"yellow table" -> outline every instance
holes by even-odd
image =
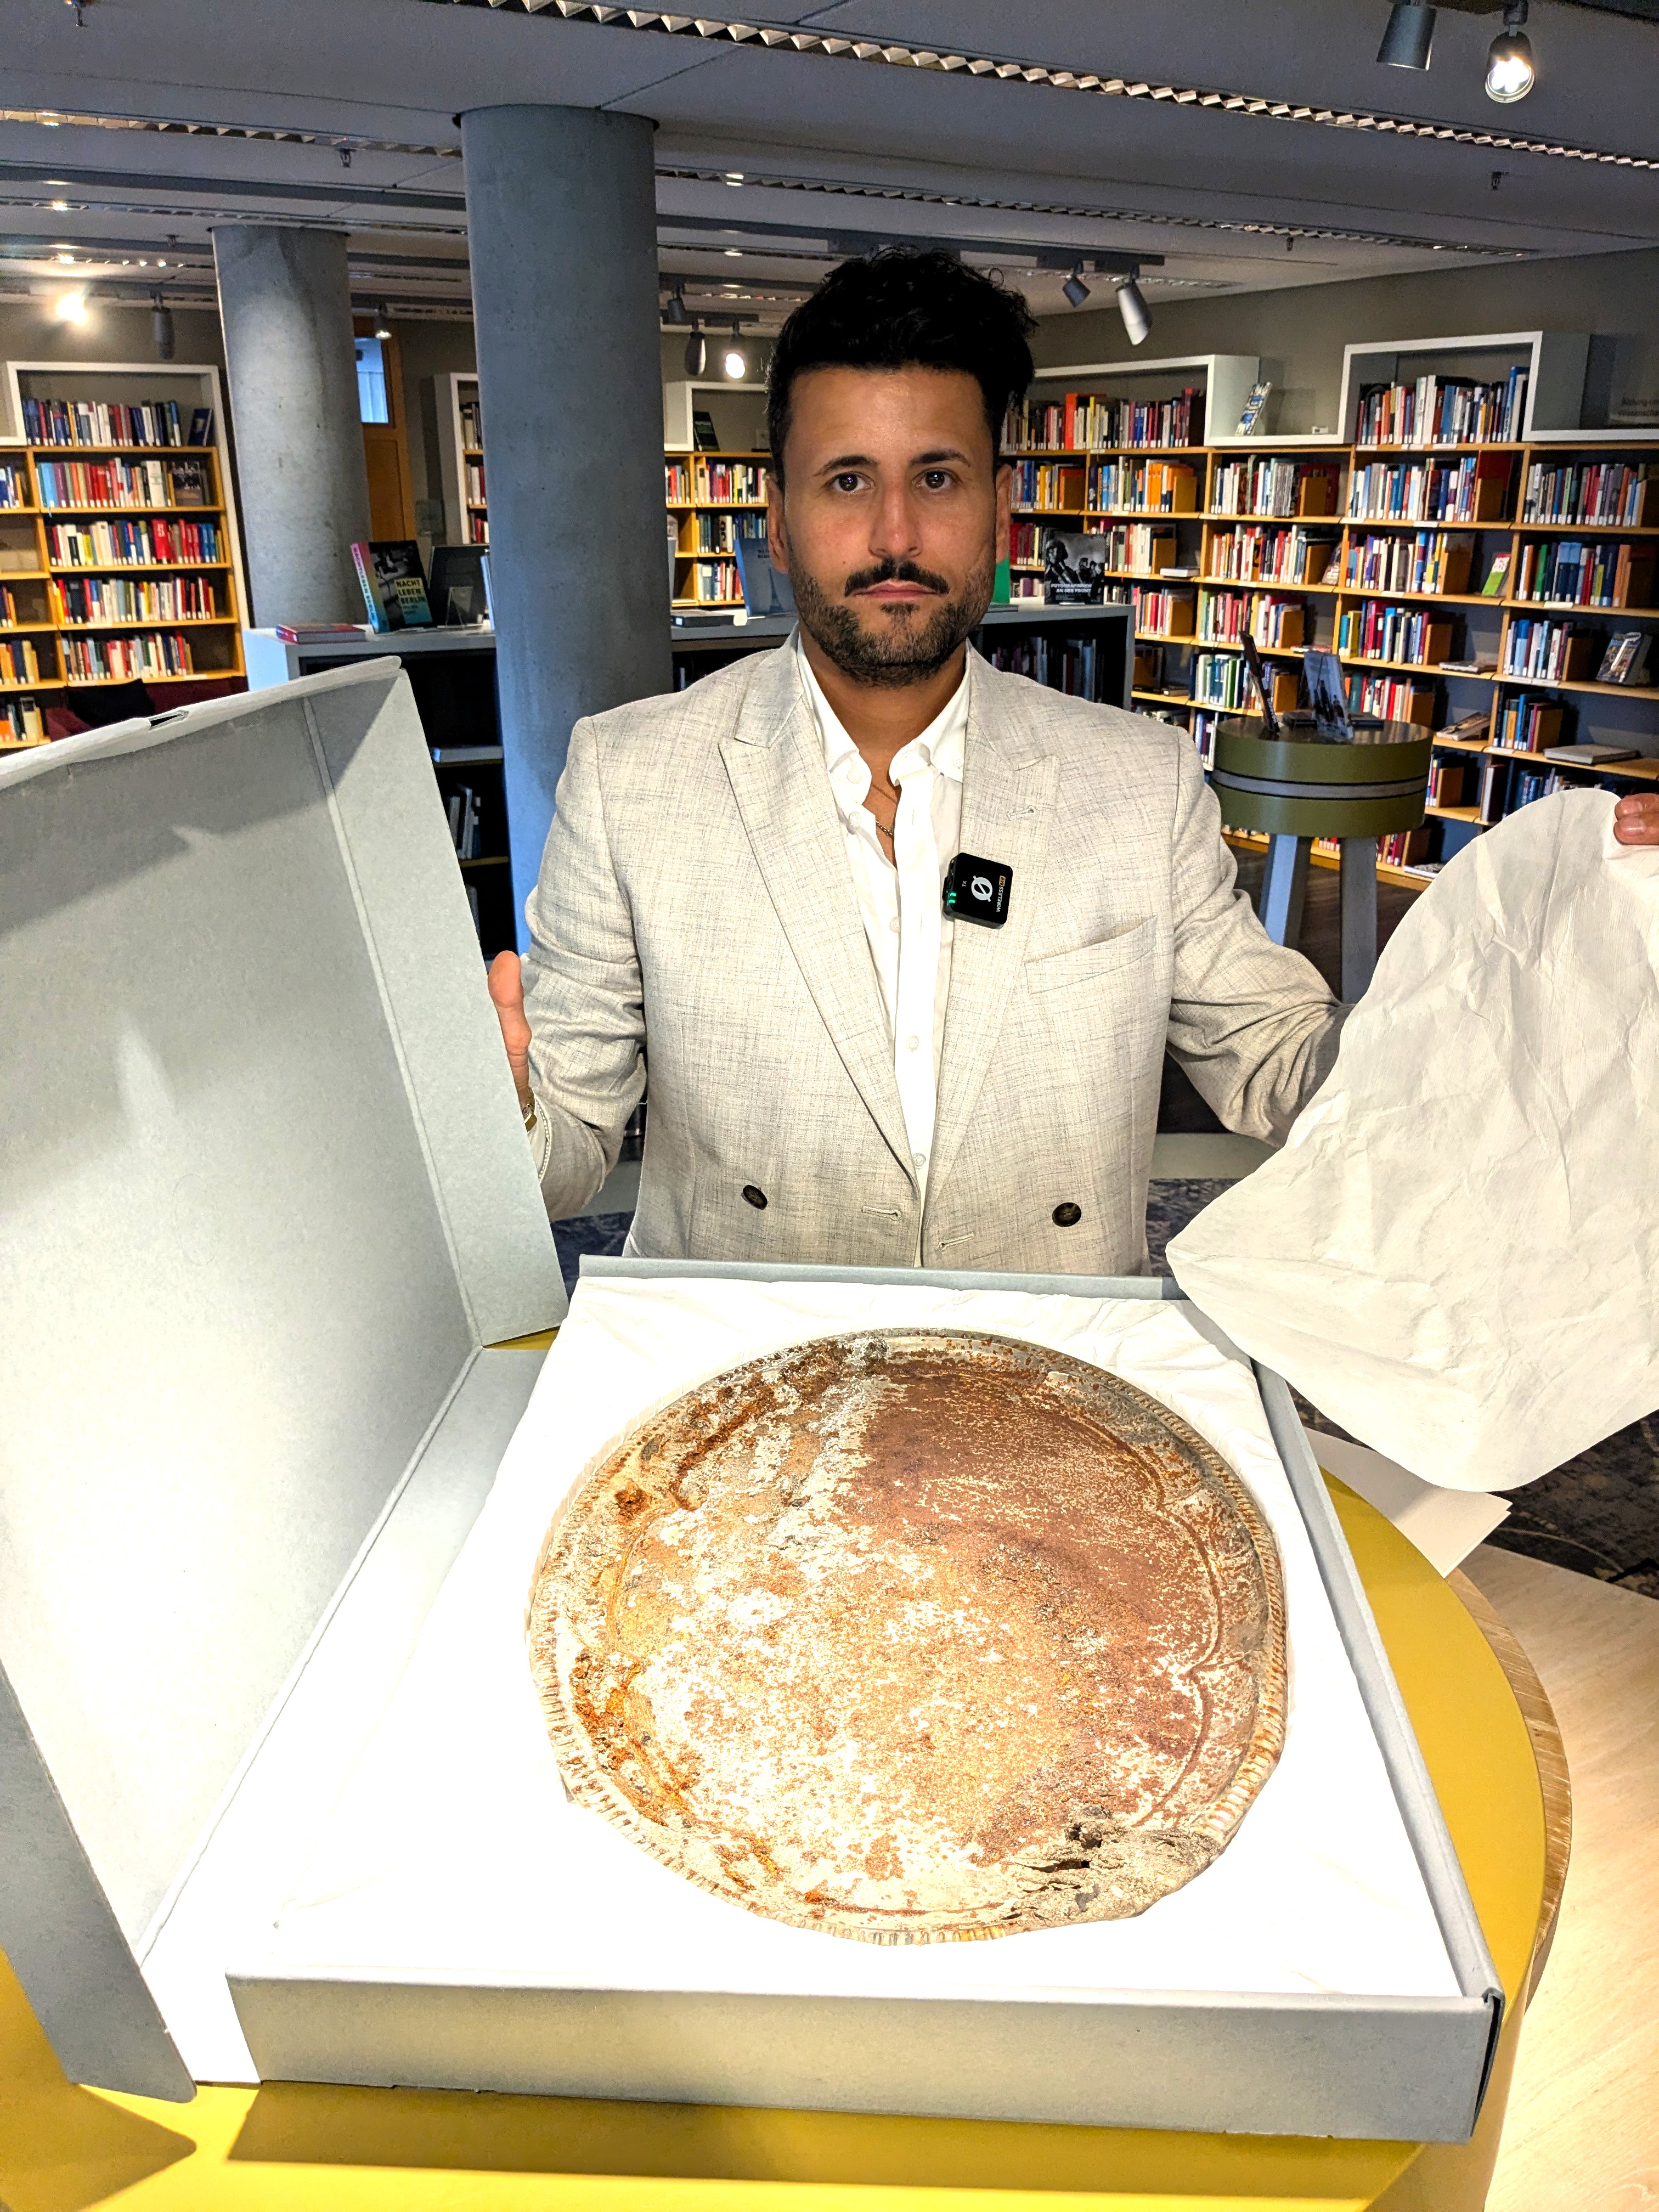
[[[1479,2212],[1494,2160],[1534,1950],[1547,1924],[1559,1867],[1547,1867],[1543,1796],[1526,1723],[1493,1650],[1454,1591],[1379,1515],[1336,1483],[1331,1485],[1510,2005],[1477,2138],[1469,2146],[1425,2146],[1193,2135],[294,2085],[207,2088],[183,2107],[91,2092],[66,2084],[15,1981],[0,1960],[0,2198],[8,2212],[77,2212],[125,2191],[124,2212]]]

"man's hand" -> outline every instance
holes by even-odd
[[[1659,845],[1659,793],[1642,793],[1622,796],[1615,805],[1614,834],[1618,842],[1628,845]]]
[[[525,1015],[520,959],[516,951],[504,951],[497,955],[488,970],[489,990],[496,1012],[503,1042],[522,1109],[528,1111],[532,1097],[528,1059],[532,1032]],[[1655,838],[1659,842],[1659,823],[1656,823]]]

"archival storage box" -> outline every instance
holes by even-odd
[[[210,1834],[250,1778],[275,1715],[305,1709],[320,1632],[349,1632],[354,1594],[391,1571],[417,1626],[424,1571],[464,1535],[532,1387],[538,1354],[484,1347],[560,1320],[565,1298],[422,727],[398,663],[389,659],[0,757],[0,1274],[8,1317],[0,1352],[0,1939],[68,2073],[82,2082],[179,2099],[192,2094],[177,1998],[145,1978],[155,1939]],[[327,1801],[331,1716],[326,1712],[292,1783],[302,1805]]]
[[[920,1999],[693,1987],[669,1955],[648,1989],[600,1976],[305,1967],[272,1952],[271,1932],[389,1711],[532,1394],[542,1355],[486,1346],[557,1320],[565,1305],[426,750],[406,687],[386,663],[65,741],[0,766],[0,1019],[6,1030],[4,1431],[0,1566],[0,1937],[70,2076],[101,2087],[182,2100],[198,2080],[296,2078],[1315,2135],[1461,2140],[1474,2126],[1502,2009],[1499,1987],[1357,1577],[1282,1382],[1261,1374],[1261,1402],[1443,1948],[1443,1984],[1422,1995],[1030,1988]],[[594,1283],[656,1292],[665,1279],[917,1286],[1052,1300],[1179,1301],[1161,1284],[642,1261],[599,1262]]]

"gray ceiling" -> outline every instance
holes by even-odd
[[[461,107],[514,100],[621,108],[656,120],[661,263],[698,302],[743,307],[773,325],[844,240],[875,235],[963,238],[1021,277],[1040,313],[1061,313],[1062,267],[1024,273],[1059,250],[1164,257],[1142,281],[1152,301],[1485,261],[1638,248],[1659,240],[1659,35],[1653,0],[1595,8],[1534,0],[1529,24],[1540,77],[1528,100],[1499,109],[1481,91],[1485,52],[1499,17],[1443,7],[1426,75],[1376,64],[1387,0],[776,0],[757,13],[691,20],[552,0],[84,0],[82,23],[64,0],[0,0],[0,292],[34,293],[85,280],[110,291],[161,281],[178,301],[210,291],[210,225],[233,218],[339,223],[349,228],[358,296],[410,312],[454,312],[466,302],[464,182],[454,116]]]

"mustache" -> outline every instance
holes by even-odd
[[[908,583],[947,597],[951,588],[948,580],[924,569],[911,561],[889,559],[868,568],[858,571],[848,577],[842,590],[845,597],[878,585],[894,581]]]

